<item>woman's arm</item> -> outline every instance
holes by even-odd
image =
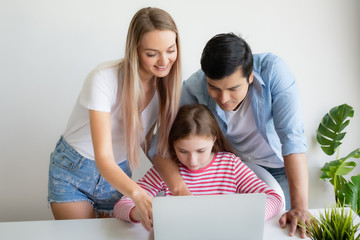
[[[133,201],[128,197],[124,196],[115,204],[113,213],[116,218],[127,221],[132,222],[139,222],[141,221],[139,212]],[[147,172],[141,179],[137,182],[140,187],[144,189],[151,198],[155,197],[159,192],[166,189],[164,183],[154,167],[151,167]]]
[[[145,191],[123,172],[123,171],[116,163],[114,159],[113,153],[110,112],[103,112],[90,110],[90,121],[91,133],[95,156],[95,162],[100,173],[112,186],[124,195],[127,196],[133,200],[139,211],[141,216],[141,222],[144,222],[144,226],[148,231],[152,226],[152,211],[151,198]]]
[[[153,159],[153,164],[163,180],[168,187],[174,196],[175,195],[192,195],[183,179],[180,174],[177,162],[175,160],[168,158],[163,158],[158,154],[156,154]]]

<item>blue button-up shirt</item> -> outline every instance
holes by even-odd
[[[251,105],[258,131],[282,161],[284,156],[294,153],[305,153],[307,150],[306,139],[304,135],[304,126],[302,116],[300,99],[295,79],[282,59],[271,53],[254,54],[254,80],[249,90]],[[225,136],[227,131],[227,123],[225,113],[210,96],[207,89],[207,82],[203,71],[199,70],[183,83],[181,100],[181,104],[199,103],[207,106],[213,113],[216,117],[221,128]]]

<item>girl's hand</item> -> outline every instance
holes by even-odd
[[[134,201],[136,207],[131,211],[131,217],[135,220],[140,221],[143,227],[148,231],[153,227],[152,208],[152,198],[144,191],[142,191],[135,194],[134,195],[132,200]]]

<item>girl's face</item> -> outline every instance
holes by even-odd
[[[198,170],[203,168],[207,166],[211,162],[214,155],[212,151],[213,146],[216,139],[215,137],[193,135],[186,138],[180,139],[174,142],[174,147],[178,160],[188,168],[191,170]]]
[[[159,77],[164,77],[168,75],[174,62],[176,61],[177,57],[176,32],[171,31],[167,31],[155,30],[150,32],[145,33],[141,41],[140,45],[138,49],[138,53],[140,62],[140,76],[141,80],[145,81],[150,79],[154,76]]]

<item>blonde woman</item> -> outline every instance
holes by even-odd
[[[124,58],[118,61],[102,64],[89,74],[80,93],[66,128],[50,157],[49,182],[49,192],[48,199],[55,219],[70,219],[104,217],[111,216],[111,212],[116,201],[124,195],[132,199],[139,210],[142,220],[150,224],[152,220],[151,197],[131,179],[131,169],[137,166],[139,161],[139,146],[147,153],[154,127],[158,128],[159,140],[159,153],[165,153],[170,129],[178,109],[181,85],[180,66],[180,42],[177,27],[171,16],[166,12],[157,8],[143,8],[134,15],[129,27]]]

